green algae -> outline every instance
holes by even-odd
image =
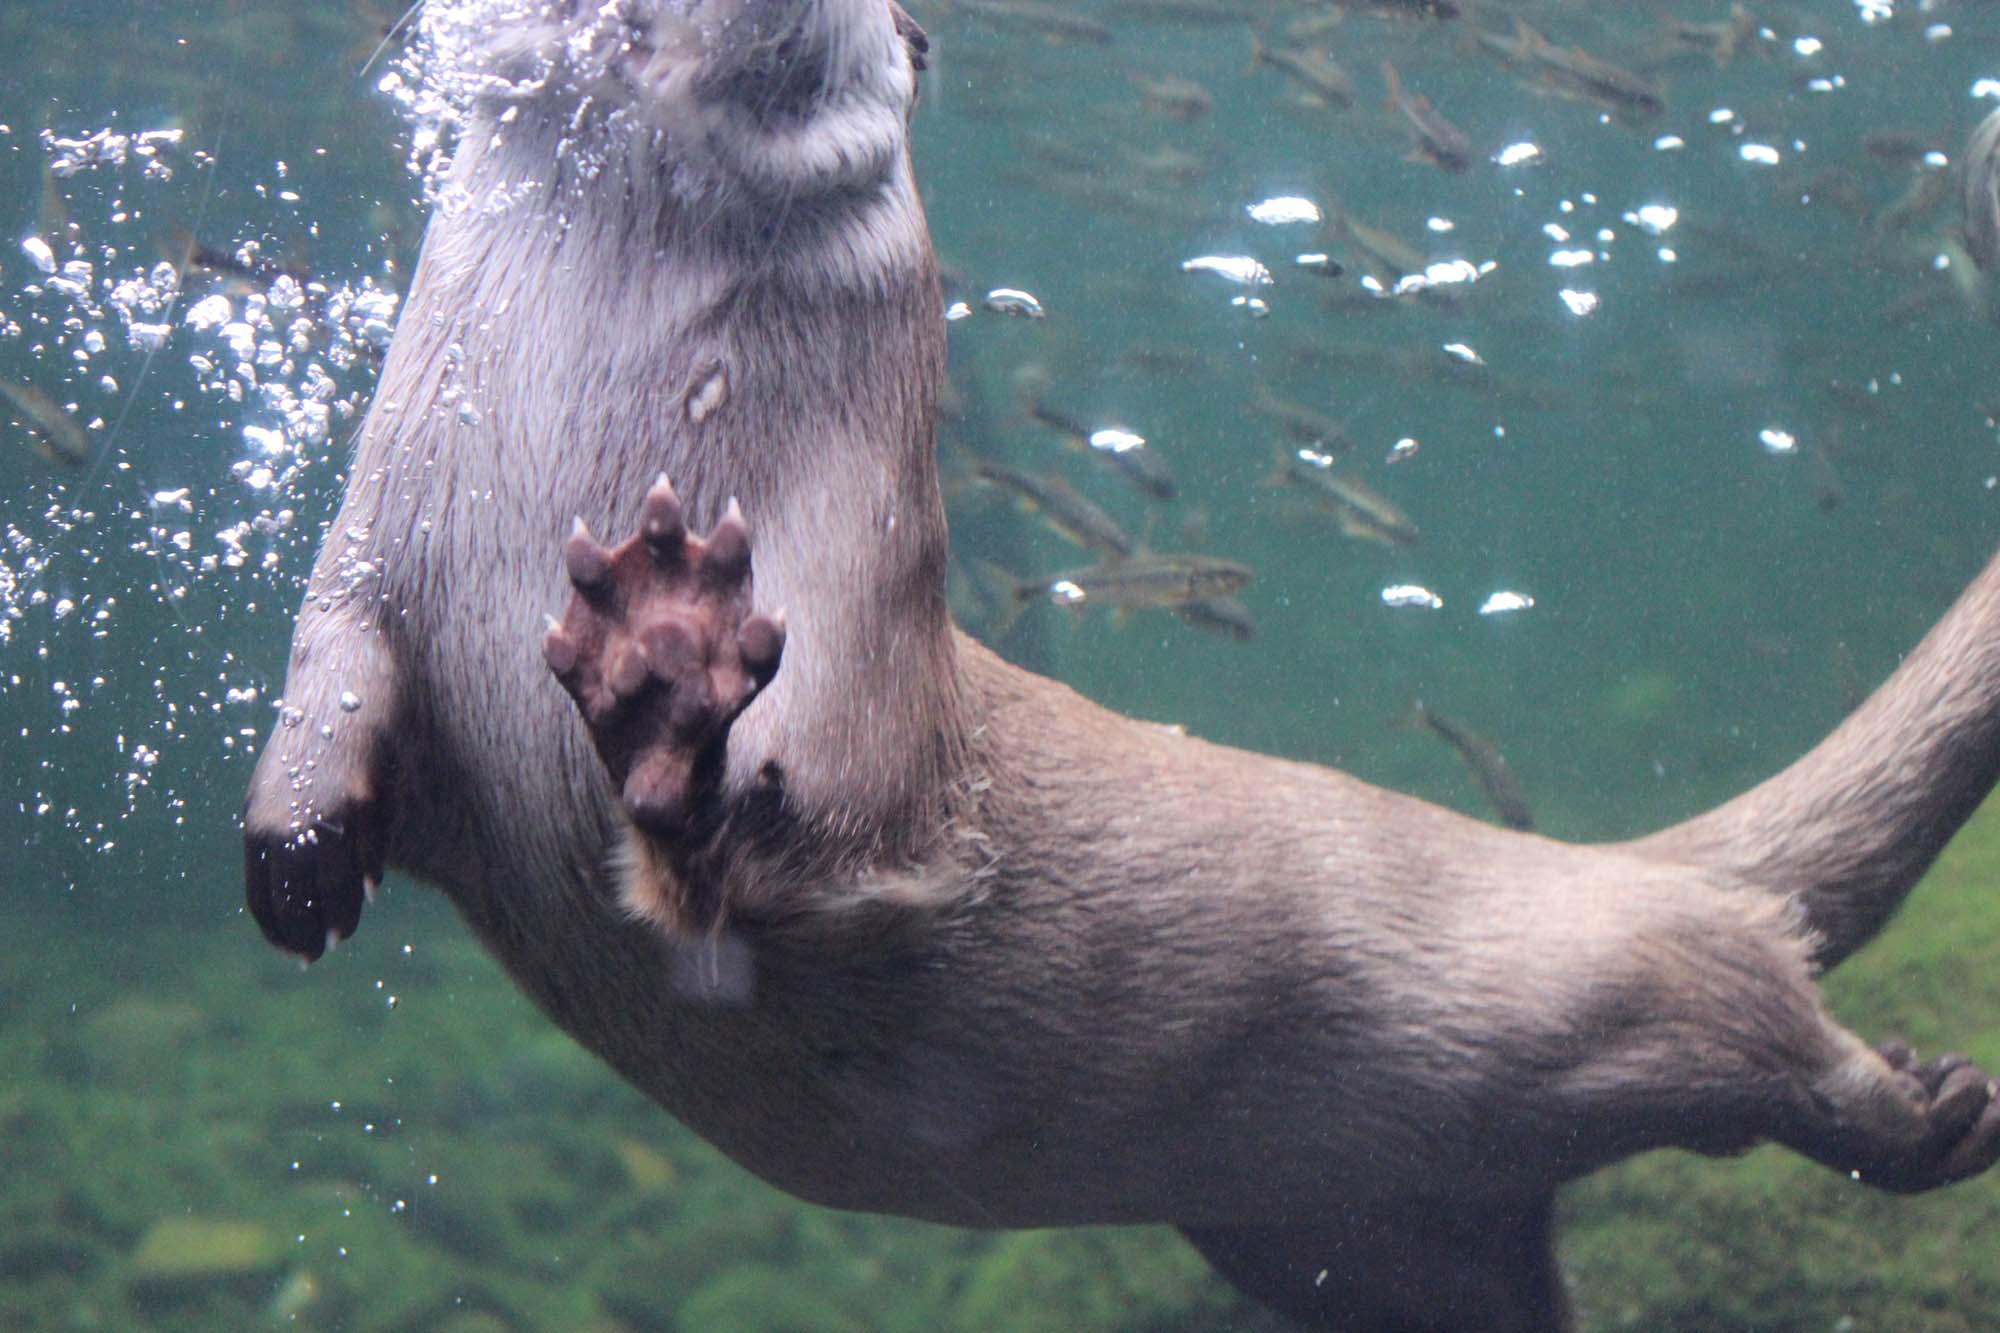
[[[471,947],[439,946],[431,974],[411,979],[396,1010],[383,1007],[374,979],[395,973],[406,931],[448,941],[454,925],[433,900],[404,894],[387,929],[304,982],[225,931],[188,1002],[214,1014],[227,996],[267,998],[184,1033],[172,1096],[121,1060],[78,1082],[59,1049],[14,1017],[0,1018],[0,1048],[22,1073],[0,1091],[0,1227],[0,1323],[11,1328],[249,1326],[266,1319],[291,1273],[310,1271],[315,1290],[298,1323],[325,1329],[405,1330],[474,1317],[505,1327],[991,1329],[1281,1328],[1233,1296],[1173,1234],[1159,1229],[985,1234],[837,1214],[802,1206],[754,1182],[592,1063],[559,1048],[542,1020]],[[1653,1153],[1565,1191],[1563,1246],[1587,1329],[1867,1328],[1941,1330],[1977,1327],[2000,1315],[2000,1198],[1988,1179],[1913,1199],[1886,1198],[1772,1147],[1732,1161]],[[1836,1012],[1871,1039],[1901,1034],[1927,1052],[1956,1047],[2000,1065],[2000,992],[1987,961],[2000,957],[2000,805],[1970,823],[1883,936],[1827,979]],[[134,1289],[130,1274],[155,1225],[183,1217],[233,1220],[255,1235],[256,1270]]]
[[[256,1223],[193,1217],[161,1217],[145,1231],[129,1261],[130,1277],[136,1281],[198,1279],[264,1271],[277,1267],[284,1253],[283,1240],[269,1228]]]
[[[1013,1333],[1056,1327],[1088,1333],[1204,1322],[1228,1309],[1232,1301],[1221,1293],[1199,1257],[1176,1238],[1160,1230],[1116,1230],[1075,1233],[1028,1232],[1001,1237],[979,1258],[952,1308],[948,1326]]]
[[[396,967],[402,931],[454,928],[435,902],[406,894],[390,932],[302,983],[252,948],[217,947],[191,1002],[211,1013],[225,995],[277,997],[187,1033],[171,1097],[118,1061],[80,1082],[15,1019],[0,1021],[0,1051],[27,1057],[0,1096],[0,1158],[10,1186],[0,1197],[0,1324],[27,1329],[99,1324],[138,1328],[251,1326],[266,1318],[292,1273],[310,1271],[315,1289],[297,1322],[313,1328],[403,1331],[474,1317],[509,1328],[1096,1329],[1281,1328],[1216,1282],[1177,1237],[1161,1229],[983,1234],[832,1213],[800,1205],[754,1182],[596,1066],[557,1050],[544,1021],[468,946],[406,988],[399,1008],[381,1011],[375,979]],[[1772,1147],[1729,1161],[1656,1153],[1579,1183],[1564,1194],[1563,1246],[1587,1329],[1871,1328],[1958,1330],[2000,1317],[2000,1198],[1986,1179],[1915,1199],[1885,1198]],[[1882,937],[1827,979],[1837,1013],[1872,1039],[1901,1034],[1928,1052],[1957,1046],[1999,1064],[2000,990],[1985,962],[2000,956],[2000,805],[1971,822]],[[254,1271],[133,1288],[132,1272],[155,1227],[183,1217],[232,1220],[256,1237]]]

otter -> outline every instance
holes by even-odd
[[[426,40],[458,62],[465,127],[296,629],[281,714],[246,796],[247,904],[270,940],[309,961],[355,930],[365,899],[390,865],[439,885],[513,980],[578,1041],[745,1168],[808,1201],[981,1228],[1171,1222],[1241,1290],[1309,1325],[1374,1329],[1559,1329],[1571,1319],[1549,1234],[1556,1187],[1626,1155],[1669,1145],[1720,1155],[1772,1140],[1882,1189],[1918,1192],[1980,1173],[2000,1158],[2000,1095],[1968,1060],[1870,1044],[1829,1017],[1815,979],[1871,937],[2000,774],[2000,562],[1990,565],[1884,686],[1797,764],[1714,811],[1631,843],[1577,846],[1491,826],[1327,769],[1233,750],[1120,716],[1005,662],[954,626],[945,601],[946,528],[932,437],[946,326],[906,136],[926,39],[890,0],[432,0]]]

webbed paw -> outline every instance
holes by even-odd
[[[2000,1085],[1962,1054],[1950,1054],[1922,1063],[1905,1043],[1891,1041],[1877,1048],[1922,1118],[1924,1128],[1920,1140],[1857,1170],[1863,1183],[1902,1194],[1932,1189],[1981,1173],[2000,1160]]]
[[[705,540],[688,532],[679,499],[663,476],[646,495],[638,534],[608,551],[579,522],[564,551],[574,593],[561,623],[551,625],[544,638],[544,658],[577,705],[633,822],[652,835],[669,841],[684,837],[702,789],[716,781],[729,727],[776,673],[785,640],[783,616],[751,613],[751,550],[747,527],[734,502]]]

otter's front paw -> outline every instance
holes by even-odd
[[[552,624],[543,640],[546,662],[577,704],[631,819],[649,834],[671,842],[686,836],[700,796],[717,781],[729,726],[777,671],[784,640],[783,615],[751,614],[751,550],[746,525],[734,502],[705,541],[687,532],[680,501],[663,476],[646,495],[638,534],[608,551],[579,522],[564,551],[575,592],[560,624]]]
[[[388,766],[362,724],[299,738],[310,722],[289,713],[262,756],[245,802],[245,902],[270,942],[309,962],[355,932],[364,903],[384,875],[389,804],[386,797]]]

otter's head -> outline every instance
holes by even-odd
[[[651,174],[664,174],[674,194],[686,202],[791,202],[878,186],[900,168],[926,42],[920,28],[891,0],[430,0],[423,21],[425,83],[440,100],[460,107],[472,125],[505,134],[509,128],[555,127],[584,172],[618,165],[621,156]]]

